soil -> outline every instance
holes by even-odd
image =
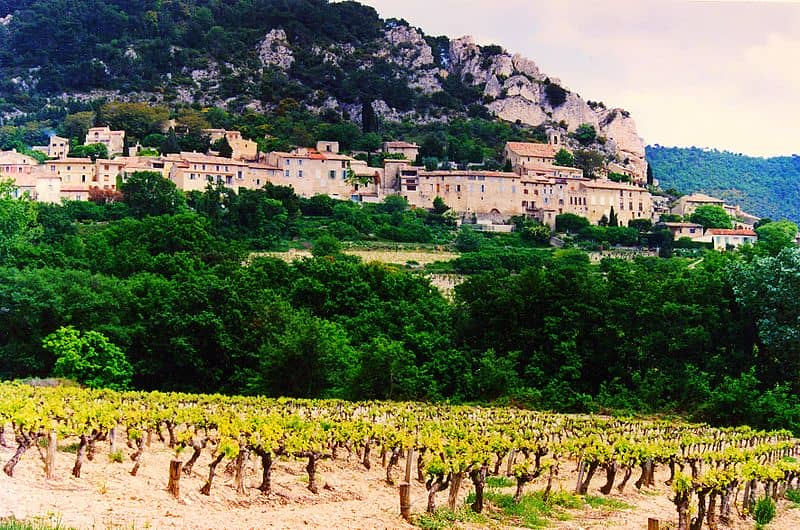
[[[180,481],[180,500],[173,498],[166,489],[173,452],[155,439],[144,451],[141,466],[135,478],[129,474],[133,464],[128,456],[134,451],[122,444],[125,460],[121,463],[110,462],[107,443],[99,443],[94,460],[84,462],[80,480],[70,476],[75,455],[62,450],[64,445],[76,440],[60,440],[54,479],[47,481],[43,464],[36,449],[29,450],[19,463],[12,479],[0,472],[0,518],[12,516],[18,519],[40,518],[78,529],[136,528],[240,530],[262,528],[297,529],[412,529],[400,516],[398,487],[387,485],[378,455],[374,455],[372,469],[367,471],[353,455],[349,460],[343,450],[336,461],[325,460],[318,463],[320,491],[317,495],[308,492],[304,461],[279,460],[272,466],[273,493],[264,496],[258,489],[261,471],[258,459],[251,459],[247,468],[245,483],[248,488],[246,495],[236,495],[233,472],[226,472],[226,460],[219,465],[210,496],[200,494],[211,459],[208,450],[202,454],[190,476],[183,476]],[[677,517],[665,484],[667,469],[658,469],[656,487],[637,491],[631,482],[623,494],[613,493],[607,497],[632,505],[631,509],[586,508],[567,511],[568,521],[552,521],[551,527],[565,529],[645,529],[649,517],[660,519],[662,528],[674,528]],[[773,530],[797,530],[800,526],[800,509],[792,509],[788,502],[780,502],[777,519],[766,528]],[[425,509],[427,496],[423,485],[413,480],[411,490],[412,513],[420,513]],[[557,489],[572,490],[575,481],[574,464],[564,463]],[[604,475],[595,477],[589,489],[589,495],[602,496],[598,491],[604,481]],[[753,529],[753,520],[735,517],[733,529]],[[6,462],[14,453],[14,448],[0,448],[0,461]],[[526,486],[526,492],[543,489],[542,479]],[[447,492],[437,494],[437,506],[446,504]],[[402,458],[394,474],[398,479],[405,465]],[[462,500],[471,488],[467,480],[461,489]],[[490,528],[510,528],[492,520]],[[492,517],[493,506],[487,506],[487,513]],[[473,523],[462,528],[482,528]],[[189,455],[183,452],[181,458],[186,461]]]

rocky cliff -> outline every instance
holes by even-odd
[[[542,72],[534,61],[496,46],[480,46],[470,37],[451,38],[429,36],[401,19],[382,20],[373,8],[353,2],[331,2],[327,0],[251,0],[245,4],[202,0],[148,3],[147,10],[135,3],[94,0],[18,0],[0,3],[0,119],[10,120],[26,114],[33,119],[47,119],[86,107],[98,99],[138,100],[175,106],[190,104],[223,106],[235,111],[269,111],[291,102],[358,122],[381,119],[427,123],[464,116],[496,118],[540,128],[539,133],[556,130],[567,140],[581,123],[594,126],[599,136],[591,148],[604,151],[610,158],[644,172],[644,145],[628,112],[582,99],[551,73]]]
[[[469,36],[448,40],[446,47],[440,46],[438,58],[422,31],[405,24],[392,23],[387,25],[374,53],[363,59],[362,68],[370,68],[375,60],[384,60],[401,68],[408,87],[428,96],[444,91],[444,81],[455,75],[464,83],[480,91],[480,102],[495,116],[501,119],[561,132],[567,143],[571,142],[568,134],[584,123],[594,126],[598,134],[598,141],[591,148],[603,151],[611,158],[643,174],[646,169],[644,140],[637,133],[636,124],[628,112],[620,108],[608,108],[602,103],[589,102],[562,86],[561,79],[542,73],[534,61],[495,46],[481,47]],[[283,30],[271,30],[259,44],[259,57],[265,67],[273,67],[288,71],[294,60],[291,47]],[[414,109],[405,110],[394,107],[387,101],[377,99],[371,103],[373,108],[383,119],[431,119],[430,115],[422,116]],[[328,98],[319,108],[340,108],[357,121],[361,119],[360,104]],[[339,64],[349,50],[343,50],[338,45],[312,50],[325,63]],[[564,89],[563,102],[548,96],[548,84]]]

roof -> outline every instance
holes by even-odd
[[[628,184],[620,183],[608,180],[597,180],[582,182],[585,187],[603,189],[608,189],[623,190],[641,192],[647,192],[647,189]]]
[[[389,148],[404,149],[417,149],[419,146],[416,144],[403,141],[389,141],[384,143],[384,145]]]
[[[696,193],[683,197],[687,202],[700,202],[707,203],[711,202],[715,203],[724,204],[723,200],[704,194],[700,193]]]
[[[487,171],[452,170],[435,170],[433,171],[419,171],[419,176],[424,176],[428,177],[433,176],[449,177],[464,176],[487,176],[492,177],[515,178],[517,179],[521,177],[515,173],[511,172]]]
[[[747,229],[716,229],[712,228],[707,231],[712,235],[726,235],[743,236],[747,236],[756,237],[757,235],[755,231]]]
[[[87,164],[92,165],[95,163],[89,158],[63,158],[61,159],[57,159],[49,160],[45,163],[50,164]]]
[[[555,146],[548,144],[541,144],[525,142],[507,142],[506,147],[511,151],[520,156],[554,158],[558,151]]]
[[[13,165],[38,165],[39,161],[36,159],[18,152],[15,150],[10,151],[0,151],[0,160],[3,163]]]
[[[663,222],[661,223],[657,223],[669,227],[673,227],[677,228],[681,227],[696,228],[701,228],[703,226],[695,223],[685,222]]]
[[[229,158],[216,156],[212,156],[200,153],[190,152],[180,152],[179,158],[185,161],[192,163],[220,164],[225,165],[246,165],[246,163],[241,161]]]

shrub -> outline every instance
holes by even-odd
[[[480,250],[483,237],[472,229],[466,226],[462,226],[454,244],[456,249],[461,252],[474,252]]]
[[[773,520],[776,514],[776,503],[769,496],[764,496],[756,502],[753,513],[753,516],[759,528],[767,524]]]

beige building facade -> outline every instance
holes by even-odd
[[[499,223],[511,216],[523,213],[519,198],[521,193],[520,176],[511,172],[481,171],[427,171],[407,165],[400,173],[400,193],[413,206],[432,209],[434,200],[439,197],[451,208],[461,215],[474,215],[480,220],[487,219]]]
[[[400,141],[389,141],[382,144],[382,151],[386,153],[396,154],[400,154],[404,156],[406,160],[413,162],[416,160],[419,154],[419,147],[417,144]]]
[[[125,131],[112,131],[108,126],[103,127],[98,127],[90,128],[86,134],[85,141],[85,145],[96,144],[104,144],[107,148],[108,152],[108,156],[112,156],[122,154],[124,150]]]
[[[724,201],[704,194],[697,193],[680,197],[673,205],[671,211],[674,214],[680,215],[684,217],[691,215],[699,206],[708,205],[718,206],[724,209]]]

